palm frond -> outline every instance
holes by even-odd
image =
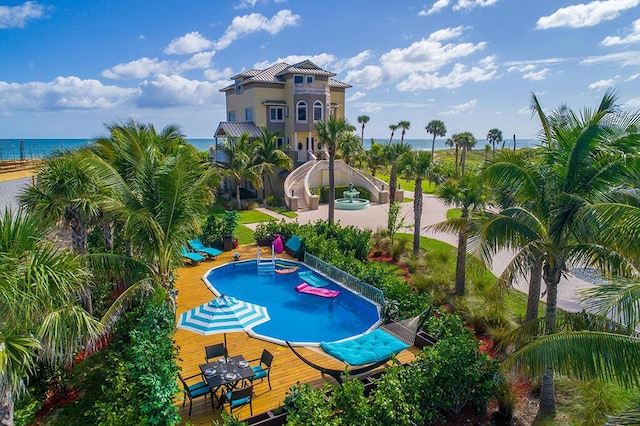
[[[581,290],[582,300],[588,310],[592,311],[601,315],[609,316],[625,325],[630,330],[636,330],[640,324],[640,284],[638,281],[621,278],[617,278],[607,284],[591,287]]]

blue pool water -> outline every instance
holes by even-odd
[[[253,336],[282,344],[287,341],[303,345],[316,345],[323,341],[334,341],[362,334],[379,324],[379,311],[376,305],[333,282],[324,288],[331,290],[340,290],[340,294],[334,298],[326,298],[297,292],[294,287],[304,281],[297,274],[310,269],[300,263],[297,272],[289,274],[258,274],[256,260],[251,261],[232,262],[208,271],[204,278],[217,294],[223,294],[267,307],[271,320],[253,328]]]

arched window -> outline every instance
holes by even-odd
[[[319,101],[315,101],[313,105],[313,118],[314,122],[323,120],[323,106],[321,102]]]
[[[297,103],[297,121],[300,122],[306,122],[307,120],[307,105],[305,102],[301,101]]]

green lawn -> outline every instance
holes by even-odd
[[[256,210],[243,210],[239,212],[240,216],[240,220],[239,223],[244,224],[256,223],[263,222],[267,222],[271,220],[276,220],[276,218],[260,211]]]
[[[409,191],[413,191],[416,183],[412,180],[405,180],[398,176],[398,182],[401,186],[401,190],[402,189]],[[422,182],[423,193],[431,194],[435,193],[436,187],[435,183],[431,183],[427,180]],[[375,176],[388,183],[390,179],[389,174],[379,173]]]
[[[294,218],[298,217],[298,214],[292,211],[291,211],[284,207],[268,206],[267,205],[267,209],[275,212],[290,218]]]

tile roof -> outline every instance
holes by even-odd
[[[256,126],[253,122],[221,122],[218,126],[214,134],[214,137],[220,137],[227,136],[233,138],[239,137],[245,133],[248,133],[249,137],[254,138],[261,137],[262,134],[260,128]]]

